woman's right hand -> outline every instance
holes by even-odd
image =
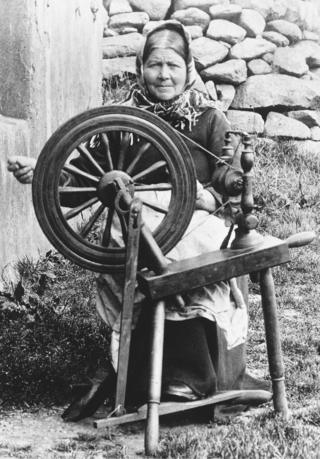
[[[8,171],[12,172],[15,177],[20,183],[24,184],[28,184],[32,183],[33,175],[37,160],[34,158],[23,156],[12,156],[8,158],[8,162],[7,167]]]

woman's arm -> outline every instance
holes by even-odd
[[[207,171],[203,171],[204,165],[200,166],[200,176],[207,176],[207,184],[204,188],[200,183],[197,188],[197,193],[196,208],[210,212],[214,212],[220,205],[219,193],[214,189],[218,178],[226,172],[226,167],[217,166],[218,158],[222,156],[226,131],[230,130],[230,125],[224,114],[220,111],[210,107],[203,115],[203,119],[199,123],[198,131],[196,135],[196,140],[205,148],[214,154],[214,156],[210,156],[205,153]],[[197,157],[193,159],[196,161]]]

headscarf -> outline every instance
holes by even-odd
[[[190,130],[195,126],[200,115],[208,106],[214,107],[214,104],[201,92],[193,88],[197,75],[191,49],[191,38],[189,34],[182,24],[174,20],[170,20],[157,26],[148,33],[143,44],[136,57],[136,68],[137,82],[132,91],[129,100],[124,103],[127,105],[131,105],[145,109],[154,113],[170,123],[173,127],[183,129],[187,128]],[[144,78],[143,71],[143,63],[150,54],[155,48],[171,48],[185,60],[187,69],[187,74],[185,87],[183,92],[172,100],[155,102],[149,94]],[[177,34],[181,37],[180,41]]]

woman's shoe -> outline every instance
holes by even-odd
[[[194,392],[190,387],[183,383],[177,383],[179,382],[175,383],[168,384],[164,391],[164,395],[166,399],[177,399],[177,401],[194,401],[199,399],[200,397],[196,394]]]

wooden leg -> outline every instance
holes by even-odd
[[[164,328],[165,316],[165,305],[164,301],[160,301],[154,304],[154,310],[152,322],[152,334],[151,347],[150,364],[149,383],[148,406],[147,419],[145,435],[145,449],[146,455],[154,455],[156,452],[158,447],[159,431],[159,407],[161,395],[161,383],[162,375],[163,353]]]
[[[119,349],[115,405],[116,415],[120,416],[125,413],[125,403],[130,346],[131,342],[131,336],[136,279],[138,259],[139,243],[141,224],[141,214],[142,204],[140,200],[136,198],[131,201],[130,207],[127,242],[125,275],[123,293]]]
[[[279,322],[278,321],[276,303],[274,284],[271,269],[269,268],[260,272],[260,284],[265,327],[266,339],[268,355],[270,375],[272,380],[274,410],[282,414],[286,420],[288,417],[288,407],[286,397],[284,374],[284,368],[281,347]]]

